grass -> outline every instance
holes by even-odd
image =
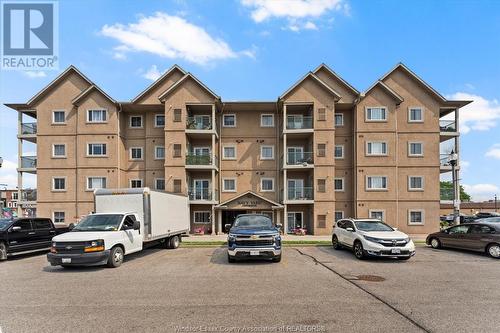
[[[288,240],[282,242],[284,247],[297,246],[331,246],[331,241],[327,240],[315,241],[317,240],[294,240],[292,241]],[[223,246],[227,246],[227,241],[182,241],[181,246],[184,247],[206,247]],[[417,240],[413,242],[416,244],[425,244],[425,240]]]

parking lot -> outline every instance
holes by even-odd
[[[45,254],[16,257],[0,264],[0,278],[2,289],[0,300],[0,325],[2,333],[19,332],[201,332],[236,332],[245,330],[263,332],[303,330],[333,332],[347,331],[386,332],[498,332],[500,321],[498,280],[500,276],[500,262],[480,254],[445,250],[434,250],[419,244],[416,257],[408,261],[380,260],[357,261],[348,251],[336,251],[329,247],[286,247],[282,263],[256,262],[227,263],[225,248],[218,247],[187,247],[174,250],[152,248],[128,258],[120,268],[84,268],[64,269],[47,265]]]

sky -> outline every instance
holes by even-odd
[[[274,100],[305,74],[324,62],[361,92],[401,61],[444,96],[451,99],[469,99],[475,101],[461,110],[461,182],[475,200],[491,200],[495,194],[500,195],[500,81],[500,1],[490,0],[445,1],[417,0],[371,0],[250,0],[148,1],[60,0],[59,5],[59,71],[32,72],[0,71],[0,155],[4,160],[0,173],[0,183],[14,188],[17,184],[17,114],[2,103],[26,102],[69,65],[73,64],[117,101],[131,100],[163,72],[176,63],[196,76],[225,100]],[[35,154],[36,146],[27,144],[24,149],[24,155]],[[27,177],[25,186],[35,186],[35,177]],[[444,153],[450,147],[442,147]]]

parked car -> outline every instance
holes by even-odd
[[[486,253],[495,258],[500,258],[500,223],[488,223],[473,223],[454,226],[441,231],[428,235],[426,239],[426,243],[436,249],[443,248],[454,248]]]
[[[48,218],[18,218],[16,219],[0,219],[0,260],[6,260],[9,254],[24,252],[32,252],[50,248],[51,241],[54,236],[69,231],[68,227],[64,225],[59,227],[54,226],[53,222]]]
[[[237,216],[233,225],[227,224],[224,227],[229,231],[228,236],[228,261],[233,263],[236,259],[261,258],[267,258],[271,259],[275,262],[280,262],[282,255],[280,230],[282,225],[274,226],[271,219],[267,215],[253,214],[242,214]]]
[[[361,259],[372,256],[375,257],[394,257],[406,260],[415,255],[415,247],[413,242],[408,235],[395,229],[378,219],[342,219],[336,222],[332,237],[332,246],[337,250],[344,248],[352,249],[356,258]]]
[[[479,219],[494,217],[500,217],[500,214],[495,212],[479,212],[476,214],[476,218]]]
[[[484,218],[478,219],[474,222],[483,223],[500,223],[500,217],[487,217],[489,218]]]

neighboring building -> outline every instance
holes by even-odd
[[[307,74],[274,101],[262,102],[225,102],[195,77],[177,66],[173,67],[130,102],[117,102],[72,66],[25,104],[6,104],[19,112],[19,187],[24,172],[37,173],[39,197],[38,216],[51,216],[57,222],[71,222],[93,210],[93,188],[146,187],[189,195],[191,207],[192,232],[222,233],[224,224],[232,222],[236,215],[245,212],[262,212],[282,223],[288,232],[299,227],[316,236],[330,234],[334,221],[342,217],[378,217],[408,233],[424,233],[436,230],[439,226],[440,172],[451,171],[445,160],[440,163],[440,141],[455,139],[455,150],[459,152],[458,109],[470,101],[448,101],[402,64],[398,65],[365,92],[361,93],[323,64]],[[21,156],[23,139],[37,144],[37,157]],[[24,117],[35,117],[36,123],[25,122]],[[454,120],[442,121],[451,115]]]
[[[16,189],[0,189],[0,200],[1,204],[0,217],[18,217],[16,216],[32,217],[36,216],[36,197],[37,193],[35,189],[24,189],[21,193],[21,200],[19,200],[19,191]]]
[[[492,200],[488,201],[480,202],[462,202],[460,205],[460,214],[465,215],[473,215],[480,212],[486,212],[491,213],[493,212],[500,213],[500,202],[496,202]],[[446,203],[442,202],[440,206],[440,213],[442,216],[446,215],[453,214],[453,203]]]

